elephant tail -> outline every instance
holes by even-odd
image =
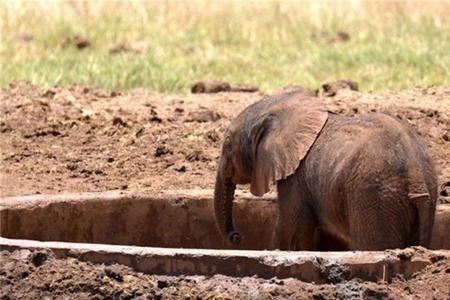
[[[431,197],[429,193],[409,193],[409,197],[413,202],[415,206],[417,212],[418,220],[418,233],[419,237],[418,241],[420,246],[429,248],[430,247],[432,231],[433,229],[435,210],[435,203]]]

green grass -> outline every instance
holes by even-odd
[[[321,2],[317,7],[311,3],[292,3],[270,2],[246,4],[223,2],[194,3],[172,2],[147,3],[139,1],[125,2],[63,2],[46,4],[42,1],[24,2],[13,5],[9,2],[0,2],[1,31],[0,58],[0,88],[15,80],[27,80],[42,86],[86,84],[116,90],[122,90],[140,87],[167,92],[186,92],[194,81],[201,79],[222,79],[234,83],[252,83],[267,91],[291,84],[300,84],[309,88],[316,88],[326,81],[345,77],[359,82],[362,90],[395,90],[420,86],[450,84],[450,17],[450,2],[429,2],[416,6],[399,3],[359,2],[360,8],[341,2]],[[77,34],[86,37],[93,46],[81,51],[71,47],[60,47],[63,38]],[[108,50],[119,43],[127,43],[132,47],[138,44],[146,44],[146,48],[139,54],[128,53],[111,55]],[[323,35],[334,36],[339,30],[350,33],[350,41],[330,44]],[[33,42],[23,42],[17,37],[24,33],[33,35]]]

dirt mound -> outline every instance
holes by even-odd
[[[294,279],[276,279],[266,280],[254,277],[236,278],[218,275],[212,277],[196,276],[157,276],[138,273],[123,265],[112,265],[108,266],[82,262],[72,258],[58,260],[51,251],[34,251],[23,250],[12,252],[0,252],[0,299],[37,299],[65,297],[73,299],[287,299],[398,299],[406,297],[417,299],[445,299],[450,294],[450,260],[437,258],[435,263],[417,273],[409,281],[397,276],[392,283],[382,282],[374,283],[357,280],[343,281],[339,283],[318,285],[307,283]]]
[[[102,191],[115,189],[146,190],[177,188],[212,188],[224,130],[232,119],[244,108],[262,97],[261,93],[230,93],[183,95],[159,94],[140,89],[122,93],[79,86],[60,88],[41,89],[27,83],[18,82],[0,92],[0,137],[2,141],[1,174],[0,189],[2,195],[43,193]],[[411,124],[420,133],[436,164],[441,185],[450,181],[450,142],[448,138],[450,123],[450,87],[426,88],[394,93],[376,94],[365,94],[350,90],[340,90],[336,96],[323,98],[330,110],[340,114],[352,115],[376,111],[386,112]]]
[[[208,93],[231,92],[247,92],[251,93],[259,91],[258,87],[251,85],[247,84],[243,84],[232,86],[227,82],[215,80],[206,80],[204,81],[199,81],[194,84],[191,88],[191,93],[195,94],[204,93]]]
[[[341,79],[333,82],[328,82],[323,84],[322,87],[324,94],[324,95],[329,97],[334,96],[341,90],[347,89],[355,91],[359,91],[358,84],[359,83],[353,82],[355,81],[345,79]]]

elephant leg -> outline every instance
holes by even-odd
[[[278,217],[275,230],[274,229],[272,240],[272,249],[287,250],[293,250],[292,247],[293,236],[288,233],[288,229],[285,227],[290,225],[289,224],[285,224],[281,219],[282,218]]]
[[[350,247],[353,250],[372,250],[370,251],[398,248],[404,248],[406,244],[405,236],[407,223],[405,220],[401,206],[398,206],[398,200],[388,196],[381,196],[376,194],[368,197],[372,199],[359,199],[353,202],[353,209],[354,213],[349,214],[349,221]],[[364,194],[360,192],[360,195],[369,195],[368,193]]]
[[[320,239],[320,234],[314,214],[311,208],[305,203],[305,204],[301,206],[299,214],[297,216],[297,220],[296,230],[294,236],[295,240],[294,250],[299,251],[312,251],[316,250],[317,240]]]
[[[277,188],[278,188],[278,217],[273,237],[273,248],[283,250],[312,250],[314,243],[314,234],[316,225],[313,219],[310,211],[298,184],[295,176],[290,176],[285,180],[279,181]]]

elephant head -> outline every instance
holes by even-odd
[[[223,238],[234,244],[239,244],[242,238],[240,234],[234,230],[232,215],[232,204],[236,184],[251,184],[251,193],[257,196],[261,196],[269,191],[270,184],[286,178],[294,173],[321,131],[326,122],[328,114],[324,103],[319,99],[303,92],[291,92],[280,95],[265,98],[249,106],[232,121],[225,133],[221,156],[217,173],[214,198],[214,207],[217,226]]]

